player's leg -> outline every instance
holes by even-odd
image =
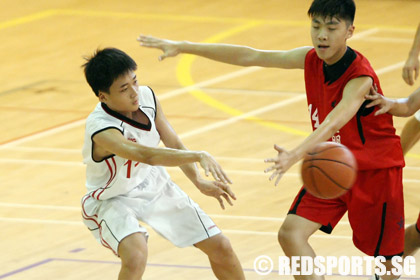
[[[362,183],[352,188],[352,195],[348,200],[348,216],[350,224],[353,230],[353,242],[358,249],[370,256],[380,256],[384,257],[388,260],[383,264],[391,275],[382,275],[380,279],[387,280],[391,280],[398,279],[399,275],[392,275],[392,258],[395,256],[401,256],[404,250],[404,206],[402,184],[402,167],[393,167],[391,168],[359,171],[357,180]]]
[[[406,228],[405,233],[404,254],[404,256],[407,256],[414,255],[420,247],[420,214],[419,212],[419,217],[417,223],[413,224]],[[370,279],[373,280],[381,280],[394,279],[398,279],[398,276],[387,276],[385,275],[381,277],[379,277],[375,275]],[[392,262],[388,261],[384,264],[387,268],[387,270],[391,270],[393,267]]]
[[[140,226],[138,221],[130,207],[130,202],[127,198],[121,197],[117,197],[107,200],[100,201],[86,195],[82,202],[82,210],[84,222],[100,244],[109,249],[116,255],[120,257],[122,262],[121,269],[118,280],[134,279],[139,280],[144,272],[147,256],[147,251],[146,240],[147,230]],[[131,204],[138,204],[135,200]]]
[[[420,247],[420,212],[418,218],[417,223],[413,224],[406,228],[405,237],[404,256],[414,255],[418,250]]]
[[[121,269],[119,275],[118,280],[140,280],[145,270],[147,258],[147,247],[146,238],[144,233],[135,233],[128,236],[121,241],[118,248],[118,253],[121,259]]]
[[[284,252],[288,257],[297,256],[309,256],[314,258],[316,255],[309,243],[308,240],[311,235],[321,227],[320,223],[313,222],[307,219],[293,214],[289,214],[286,218],[279,231],[278,235],[278,239],[281,246]],[[304,280],[313,280],[324,279],[324,276],[311,275],[301,276],[295,276],[294,275],[295,279]]]
[[[229,241],[221,232],[221,231],[206,213],[183,191],[173,182],[167,179],[161,179],[166,173],[161,170],[160,174],[156,175],[156,178],[150,177],[150,188],[153,188],[161,182],[165,183],[161,188],[161,193],[153,198],[153,203],[148,203],[138,209],[137,217],[141,220],[149,225],[157,232],[176,246],[181,248],[194,245],[208,255],[214,272],[219,279],[245,279],[241,266],[238,259],[233,251]],[[141,196],[149,190],[147,189],[141,189],[138,196]]]
[[[410,118],[405,125],[401,133],[401,143],[404,154],[406,154],[414,145],[420,138],[420,111],[418,111],[415,117]]]
[[[230,242],[228,238],[222,234],[218,234],[203,241],[199,242],[194,245],[205,253],[208,257],[213,271],[217,278],[221,280],[223,279],[240,280],[245,279],[244,273],[240,263],[236,255],[231,246]]]
[[[295,198],[292,204],[287,216],[280,229],[278,235],[279,242],[287,257],[296,256],[308,256],[315,257],[315,253],[308,241],[309,237],[318,229],[327,233],[331,233],[335,226],[346,212],[347,208],[341,198],[327,200],[318,198],[309,193],[303,187]],[[310,275],[303,275],[293,277],[300,280],[324,279],[324,276]]]

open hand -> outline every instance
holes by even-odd
[[[159,49],[163,51],[163,55],[159,56],[159,61],[161,61],[167,57],[171,57],[175,56],[180,53],[179,49],[178,48],[178,42],[164,39],[161,39],[151,36],[140,35],[137,39],[140,43],[140,45],[146,47],[151,48],[155,48]]]
[[[200,153],[200,160],[199,162],[201,166],[204,170],[205,171],[205,175],[207,176],[211,173],[213,177],[216,181],[220,181],[226,184],[229,183],[233,183],[221,167],[213,157],[208,153],[204,151],[203,151],[201,152]]]
[[[236,196],[235,195],[232,191],[229,185],[219,181],[214,181],[200,180],[198,184],[197,185],[198,189],[204,194],[215,198],[218,200],[220,205],[222,209],[225,209],[223,197],[232,207],[233,205],[231,199],[236,200]]]
[[[372,86],[370,90],[369,94],[365,95],[365,99],[370,100],[372,101],[370,103],[366,105],[366,109],[374,106],[378,106],[380,108],[374,114],[375,116],[386,113],[392,108],[393,102],[392,100],[385,97],[377,92],[377,88],[373,86]]]
[[[409,85],[413,85],[415,81],[418,78],[419,74],[419,60],[417,56],[410,56],[407,60],[403,68],[402,75],[403,78],[405,82]]]
[[[295,160],[291,153],[275,144],[274,148],[278,153],[277,157],[273,158],[266,159],[265,162],[268,163],[273,163],[273,166],[270,167],[264,170],[265,173],[272,171],[274,171],[273,172],[269,179],[270,181],[277,177],[276,181],[275,182],[275,186],[277,186],[280,180],[284,174],[295,162]]]

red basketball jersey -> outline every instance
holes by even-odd
[[[383,114],[375,117],[373,112],[379,109],[364,108],[365,102],[356,115],[329,140],[341,143],[348,147],[355,155],[358,165],[359,170],[379,169],[397,166],[404,166],[404,160],[399,137],[395,133],[391,114]],[[351,63],[342,75],[332,82],[325,82],[325,75],[323,69],[323,61],[317,55],[313,48],[307,55],[305,61],[305,80],[307,99],[313,131],[319,126],[334,107],[341,101],[344,87],[352,79],[362,76],[368,76],[372,78],[373,82],[378,88],[378,92],[382,94],[382,92],[378,78],[367,59],[358,52],[354,51],[356,53],[356,57]]]

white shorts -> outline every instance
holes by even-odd
[[[216,235],[222,232],[203,210],[193,201],[174,183],[162,171],[163,167],[155,167],[145,181],[127,194],[104,200],[97,200],[88,195],[84,196],[82,200],[82,208],[83,222],[102,245],[112,250],[118,256],[118,244],[126,237],[137,232],[142,232],[148,236],[147,230],[138,223],[140,221],[150,225],[155,231],[178,247],[187,247]]]
[[[420,122],[420,110],[419,110],[414,114],[416,115],[414,115],[416,119]]]

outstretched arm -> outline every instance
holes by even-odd
[[[413,115],[416,111],[420,109],[420,88],[416,89],[408,98],[404,98],[394,99],[387,98],[380,94],[372,87],[369,94],[366,95],[365,98],[373,101],[365,107],[370,107],[377,106],[381,109],[375,112],[375,115],[379,115],[387,112],[393,115],[401,117],[407,117]]]
[[[294,49],[287,51],[280,51],[260,50],[245,46],[237,45],[223,44],[196,43],[185,41],[176,41],[161,39],[155,37],[142,35],[137,39],[141,46],[160,49],[164,53],[159,57],[159,61],[169,57],[175,56],[181,53],[185,53],[197,55],[221,62],[242,66],[250,66],[273,67],[289,69],[303,69],[305,59],[307,52],[313,47],[303,47]]]
[[[187,163],[198,162],[202,160],[206,160],[209,156],[206,152],[200,151],[186,151],[167,148],[153,147],[149,147],[126,140],[118,129],[107,129],[95,135],[93,138],[95,144],[94,157],[103,158],[114,154],[127,159],[152,165],[173,166],[179,166]]]
[[[405,82],[410,85],[413,85],[415,80],[418,78],[419,74],[419,58],[418,58],[420,51],[420,23],[419,23],[413,43],[411,48],[409,52],[409,55],[405,64],[403,68],[402,76]]]
[[[206,174],[210,172],[217,181],[209,181],[202,178],[198,169],[195,163],[188,163],[180,166],[181,169],[194,185],[204,194],[216,198],[219,202],[222,209],[225,209],[223,198],[231,205],[233,205],[231,199],[237,200],[228,183],[232,183],[220,166],[209,154],[209,158],[210,164],[204,161],[200,161],[201,166],[206,170],[206,166],[208,166]],[[182,142],[166,118],[158,100],[157,101],[156,125],[162,140],[166,147],[167,147],[183,151],[187,151],[187,149]]]
[[[372,84],[372,79],[369,77],[359,77],[348,82],[343,91],[343,95],[342,99],[332,111],[327,116],[320,126],[307,137],[302,143],[292,150],[288,151],[276,145],[274,149],[278,152],[277,157],[268,159],[265,161],[274,164],[265,170],[265,172],[273,171],[270,180],[277,178],[274,185],[277,185],[282,176],[290,167],[303,158],[306,152],[311,150],[316,145],[321,142],[328,140],[330,138],[342,128],[358,111],[364,100],[364,96],[369,90]]]

